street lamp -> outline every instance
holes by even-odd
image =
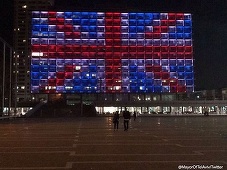
[[[13,50],[12,46],[8,44],[5,40],[0,37],[0,41],[3,45],[3,57],[2,78],[2,115],[4,111],[5,99],[5,87],[6,71],[5,73],[6,65],[6,47],[8,47],[10,53],[9,55],[10,59],[9,74],[9,95],[8,112],[8,116],[10,116],[10,110],[12,97],[11,93],[11,89],[12,85],[11,87],[12,81],[11,83],[12,76],[11,78],[12,72],[12,67],[11,69],[12,63],[12,58]]]

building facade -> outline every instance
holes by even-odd
[[[54,4],[54,0],[14,0],[14,42],[13,44],[15,53],[14,54],[14,65],[13,63],[14,68],[13,75],[16,76],[13,80],[17,79],[15,85],[17,90],[18,91],[14,93],[16,97],[17,101],[28,101],[32,99],[30,86],[30,68],[31,54],[30,45],[31,23],[31,11],[36,10],[47,10],[51,8]]]
[[[128,13],[112,12],[95,12],[67,11],[69,12],[51,10],[55,2],[44,0],[15,0],[15,6],[14,47],[15,51],[14,58],[14,70],[17,88],[16,97],[17,101],[26,101],[53,100],[63,99],[69,105],[73,105],[78,103],[91,104],[95,105],[97,111],[101,114],[116,111],[120,111],[127,108],[131,111],[136,111],[142,114],[166,114],[203,113],[208,107],[211,112],[226,114],[226,92],[224,91],[221,96],[216,102],[216,94],[212,91],[208,100],[207,95],[203,92],[194,93],[194,72],[192,32],[192,21],[191,14],[185,13],[172,13],[132,12]]]
[[[168,13],[136,12],[125,13],[119,12],[72,12],[40,11],[32,11],[31,58],[31,92],[34,93],[140,93],[190,93],[194,91],[194,76],[193,59],[192,36],[192,23],[191,14],[187,13]]]

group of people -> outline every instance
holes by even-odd
[[[129,111],[125,110],[126,111],[123,111],[124,127],[124,131],[127,131],[129,127],[129,120],[131,119],[131,115]],[[114,114],[113,118],[114,130],[117,129],[118,129],[119,121],[120,118],[119,113],[117,110]],[[136,120],[136,112],[133,113],[134,121]]]

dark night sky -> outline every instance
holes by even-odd
[[[194,65],[195,69],[195,90],[212,89],[227,87],[227,15],[227,0],[55,0],[56,2],[55,9],[64,11],[68,10],[101,11],[129,11],[171,12],[175,11],[178,12],[188,12],[193,14],[193,39],[194,57],[195,61]],[[10,43],[12,43],[13,39],[12,33],[13,27],[13,0],[4,0],[0,2],[0,36],[2,37]]]

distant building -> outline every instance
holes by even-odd
[[[14,0],[14,42],[13,44],[15,53],[14,58],[14,68],[13,75],[18,77],[17,78],[17,100],[20,101],[25,101],[30,100],[32,99],[30,85],[30,69],[31,53],[30,46],[31,48],[30,42],[31,28],[31,11],[36,10],[49,10],[54,4],[54,0]]]

